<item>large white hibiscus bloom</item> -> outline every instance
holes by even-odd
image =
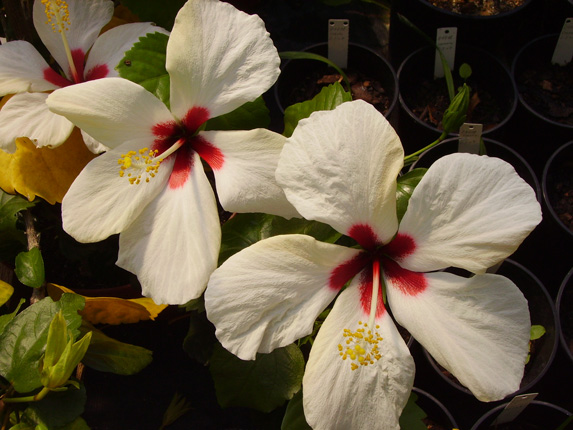
[[[541,211],[533,191],[515,172],[511,166],[499,159],[467,154],[450,155],[433,164],[414,191],[403,219],[398,223],[396,212],[396,179],[403,165],[403,152],[398,136],[380,113],[362,101],[344,103],[331,112],[316,112],[300,123],[282,151],[276,175],[289,200],[305,218],[324,222],[355,240],[360,246],[355,248],[323,243],[304,235],[277,236],[259,242],[232,256],[212,274],[205,296],[207,315],[216,327],[216,334],[223,346],[243,359],[254,359],[257,352],[267,353],[311,333],[317,316],[337,297],[313,344],[303,381],[303,402],[306,419],[314,429],[376,428],[399,429],[398,419],[408,397],[414,378],[414,363],[389,314],[388,306],[398,323],[406,328],[444,367],[450,371],[481,400],[498,400],[519,388],[528,348],[530,324],[527,302],[517,287],[505,277],[484,273],[487,268],[511,254],[541,219]],[[434,271],[452,266],[466,269],[477,274],[469,278]]]
[[[167,34],[165,30],[148,23],[137,23],[121,25],[110,30],[98,37],[103,26],[109,22],[113,14],[113,2],[108,0],[35,0],[33,8],[33,21],[40,38],[61,69],[61,74],[50,67],[33,45],[25,41],[12,41],[0,46],[0,95],[15,94],[0,111],[0,149],[13,153],[16,149],[14,140],[19,137],[28,137],[39,147],[60,145],[68,138],[74,126],[69,120],[49,111],[45,102],[49,91],[86,81],[119,75],[115,69],[127,50],[143,35],[157,31]],[[86,145],[94,152],[101,152],[104,148],[84,134]]]
[[[210,118],[227,113],[259,96],[271,86],[278,76],[280,59],[261,18],[242,13],[229,4],[215,0],[189,0],[178,13],[167,47],[166,67],[170,76],[170,111],[160,100],[137,84],[118,78],[94,81],[57,90],[46,101],[52,110],[63,115],[112,149],[88,164],[71,186],[62,203],[63,228],[81,243],[97,241],[121,232],[118,265],[136,274],[142,285],[143,293],[159,303],[180,304],[200,296],[206,287],[209,276],[217,265],[221,232],[215,196],[202,165],[202,159],[213,170],[219,199],[224,208],[232,212],[260,212],[263,207],[274,207],[274,213],[288,217],[298,215],[275,180],[274,174],[285,137],[263,129],[244,131],[200,131],[201,125]]]

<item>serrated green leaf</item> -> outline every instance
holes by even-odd
[[[258,213],[248,213],[243,214],[237,214],[222,227],[222,242],[219,257],[219,265],[232,255],[256,242],[269,237],[284,234],[305,234],[323,242],[334,243],[341,235],[329,226],[325,224],[315,221],[309,221],[299,218],[293,218],[289,220],[278,216]]]
[[[332,110],[342,103],[353,100],[351,94],[344,89],[340,83],[337,82],[322,89],[313,99],[292,105],[286,108],[284,118],[285,126],[283,134],[287,137],[291,136],[299,121],[310,116],[313,112],[323,110]]]
[[[289,401],[286,409],[281,426],[281,430],[311,430],[311,428],[306,421],[304,414],[303,403],[303,394],[302,389]]]
[[[81,296],[74,294],[64,294],[59,301],[55,302],[49,297],[43,299],[32,305],[13,318],[6,326],[4,330],[0,335],[0,374],[12,384],[18,393],[27,393],[41,386],[39,363],[45,349],[50,323],[60,309],[75,339],[79,333],[78,329],[81,323],[81,316],[77,313],[85,306],[85,300]]]
[[[418,395],[412,391],[406,405],[400,417],[399,422],[401,429],[416,430],[427,430],[427,427],[422,420],[428,415],[417,405]]]
[[[398,221],[401,221],[402,218],[407,209],[409,200],[415,188],[423,177],[427,170],[426,168],[416,168],[398,178],[397,183],[396,197],[397,199],[397,209]]]
[[[267,128],[270,123],[270,114],[262,96],[253,101],[246,103],[228,114],[223,115],[211,119],[206,122],[205,130],[251,130],[257,128]]]
[[[304,360],[301,350],[293,344],[283,348],[279,348],[268,354],[257,354],[256,360],[242,361],[219,345],[216,346],[211,360],[210,371],[214,381],[216,393],[219,404],[223,407],[239,406],[252,408],[264,412],[269,412],[289,400],[300,390],[304,368]]]
[[[88,349],[82,361],[87,366],[98,371],[107,372],[123,375],[132,375],[139,372],[149,365],[152,361],[152,351],[142,347],[121,342],[107,336],[102,332],[84,321],[81,328],[82,334],[92,330],[92,338]]]
[[[163,0],[159,2],[156,0],[122,0],[119,2],[128,8],[128,9],[139,17],[141,21],[148,21],[153,22],[162,27],[169,30],[173,27],[174,21],[178,11],[182,7],[186,0]]]
[[[28,251],[19,253],[16,257],[15,264],[15,273],[21,283],[34,288],[38,288],[43,285],[45,278],[45,274],[44,263],[41,252],[37,246]]]
[[[165,66],[168,36],[157,32],[148,34],[135,43],[131,49],[125,53],[125,56],[116,68],[121,77],[127,79],[140,85],[160,99],[165,104],[169,107],[170,92],[170,79]]]
[[[81,383],[79,390],[71,385],[66,391],[56,392],[50,392],[45,398],[38,402],[30,403],[29,407],[25,410],[24,419],[37,425],[44,425],[49,429],[59,430],[70,429],[81,429],[82,420],[80,416],[84,411],[87,398],[85,387]]]

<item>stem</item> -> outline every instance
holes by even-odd
[[[35,228],[33,216],[28,208],[24,213],[24,218],[26,229],[26,233],[28,245],[28,251],[36,247],[40,249],[39,235]],[[45,297],[45,286],[43,285],[38,288],[34,288],[30,299],[30,303],[33,304],[39,301]]]
[[[32,396],[19,397],[11,398],[4,398],[3,401],[5,403],[14,403],[33,402],[42,400],[50,391],[50,389],[46,387],[43,387],[41,391],[36,394]]]
[[[404,158],[404,166],[407,166],[413,163],[417,158],[417,156],[430,149],[439,143],[447,137],[447,132],[444,131],[436,140],[425,147],[409,155]]]

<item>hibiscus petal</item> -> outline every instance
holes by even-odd
[[[229,4],[215,0],[191,0],[186,3],[178,13],[168,44],[166,65],[171,81],[171,106],[175,115],[182,118],[190,107],[197,106],[208,108],[212,118],[227,113],[247,102],[254,100],[272,86],[279,74],[280,59],[262,20],[256,15],[249,15],[238,10]]]
[[[520,290],[508,279],[500,275],[488,274],[466,278],[443,272],[416,275],[400,268],[384,272],[388,288],[388,298],[394,316],[399,324],[405,327],[439,363],[458,378],[479,400],[488,401],[499,400],[518,389],[523,375],[530,333],[530,320],[527,302]],[[421,282],[426,283],[424,288],[412,289],[412,285]]]
[[[285,137],[277,133],[264,129],[256,129],[248,131],[214,131],[201,133],[202,137],[209,143],[204,151],[198,150],[201,155],[213,169],[216,180],[217,191],[221,204],[225,210],[232,212],[262,212],[281,216],[287,218],[300,216],[286,198],[283,191],[275,181],[275,172],[281,150],[285,141]],[[215,152],[219,157],[214,157]]]
[[[85,79],[88,80],[105,77],[115,77],[119,76],[116,68],[125,55],[125,52],[132,48],[133,44],[138,42],[140,37],[144,37],[146,34],[158,32],[168,35],[169,32],[160,27],[156,26],[151,23],[129,23],[111,29],[101,35],[95,42],[91,50],[85,66]]]
[[[16,151],[15,139],[19,137],[28,137],[38,147],[50,146],[55,148],[65,142],[75,126],[67,119],[50,111],[46,103],[47,93],[21,93],[12,96],[0,111],[0,148],[5,151],[12,152]]]
[[[113,14],[113,2],[108,0],[65,0],[68,6],[69,20],[68,29],[65,33],[71,52],[76,51],[81,59],[82,68],[84,57],[95,41],[104,25],[109,22]],[[53,30],[46,14],[46,7],[39,1],[34,1],[33,14],[34,25],[42,41],[56,61],[62,68],[67,77],[71,78],[69,71],[69,63],[60,32]]]
[[[130,183],[127,177],[120,177],[118,161],[126,153],[131,150],[138,151],[141,147],[136,143],[127,143],[119,147],[103,154],[91,161],[82,171],[73,183],[62,201],[62,214],[64,230],[80,242],[96,242],[104,239],[113,234],[119,233],[128,227],[167,184],[174,163],[173,156],[163,161],[155,177],[150,179],[149,183],[144,181],[138,185]]]
[[[81,131],[82,138],[84,142],[84,143],[89,150],[93,153],[95,154],[99,154],[109,150],[110,148],[107,147],[96,140],[90,136],[82,130]]]
[[[173,117],[165,105],[152,94],[139,85],[121,78],[106,78],[63,88],[52,93],[48,98],[47,102],[50,109],[54,112],[65,116],[76,125],[107,147],[114,148],[126,142],[138,143],[139,147],[151,147],[156,137],[153,133],[153,126],[159,123],[173,121]]]
[[[337,267],[357,256],[362,251],[336,245],[323,243],[304,235],[286,235],[273,237],[256,243],[231,257],[212,274],[205,295],[205,304],[208,318],[216,326],[216,335],[224,347],[242,359],[253,360],[257,352],[268,353],[276,348],[285,346],[312,332],[314,321],[336,295],[343,285],[331,285],[331,280]]]
[[[313,345],[303,379],[303,401],[306,420],[313,429],[364,429],[369,428],[398,430],[401,412],[407,402],[414,380],[414,361],[388,313],[385,312],[376,319],[377,331],[383,339],[378,343],[380,358],[372,364],[352,370],[350,357],[343,361],[339,345],[342,346],[343,353],[349,345],[345,343],[348,337],[343,337],[344,330],[348,329],[354,332],[361,326],[357,323],[368,319],[360,304],[361,297],[356,278],[352,285],[342,292],[319,332]]]
[[[284,189],[288,199],[305,218],[326,223],[342,233],[352,236],[360,242],[358,235],[351,232],[362,226],[374,233],[376,242],[388,242],[397,231],[396,200],[396,179],[403,164],[403,151],[399,138],[387,120],[371,105],[361,100],[342,104],[332,111],[315,112],[307,119],[301,121],[284,147],[277,169],[277,181]]]
[[[221,231],[214,193],[202,167],[199,156],[195,152],[190,177],[182,186],[175,188],[168,186],[157,197],[126,230],[120,234],[120,249],[117,265],[136,274],[141,284],[143,294],[153,299],[156,304],[183,304],[200,296],[204,290],[210,275],[216,267],[220,245]]]
[[[11,41],[0,46],[0,95],[30,91],[35,92],[52,90],[59,87],[45,80],[44,77],[44,70],[51,69],[35,47],[28,42],[24,41]]]
[[[500,159],[469,154],[452,154],[441,159],[432,165],[414,191],[398,232],[414,240],[408,252],[396,258],[403,267],[417,271],[430,271],[452,266],[466,269],[475,273],[481,273],[513,253],[525,238],[541,220],[541,210],[533,189],[517,175],[512,166]]]

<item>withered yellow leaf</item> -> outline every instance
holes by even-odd
[[[168,305],[158,305],[148,298],[126,299],[111,297],[89,297],[83,296],[85,299],[85,308],[79,312],[85,320],[93,324],[105,324],[116,325],[124,323],[135,323],[144,320],[154,320],[158,315]],[[74,293],[73,291],[65,287],[54,284],[47,284],[48,294],[56,301],[64,293]]]
[[[0,306],[1,306],[7,302],[8,300],[12,295],[14,291],[14,288],[9,284],[1,280],[0,281]]]

